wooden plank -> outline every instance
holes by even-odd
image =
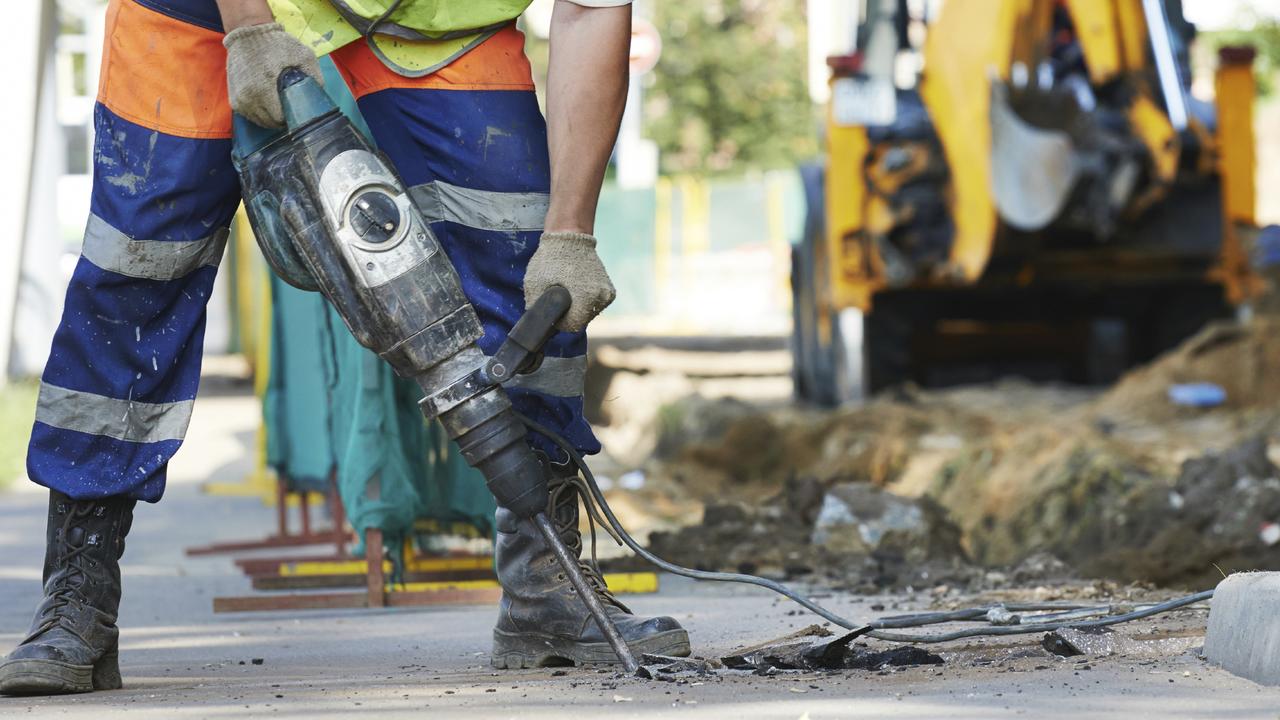
[[[364,608],[368,607],[368,592],[331,593],[235,596],[229,597],[214,597],[213,608],[215,613],[311,610]],[[502,591],[495,585],[491,587],[444,587],[436,589],[385,593],[383,598],[384,604],[391,607],[402,607],[444,605],[489,605],[498,603]]]
[[[344,559],[331,561],[302,559],[284,559],[278,567],[278,574],[284,576],[366,574],[368,565],[365,559]],[[492,557],[488,555],[479,556],[423,557],[412,559],[407,564],[406,571],[411,572],[440,572],[482,570],[492,570],[493,564]],[[383,560],[383,573],[390,572],[391,564],[390,560]]]
[[[295,535],[283,536],[273,535],[259,540],[216,543],[205,546],[186,548],[187,556],[199,556],[215,554],[240,552],[285,547],[298,547],[323,544],[334,544],[339,537],[346,541],[354,541],[354,537],[351,533],[343,532],[326,531],[311,536]]]
[[[281,566],[290,563],[298,562],[309,563],[336,563],[347,562],[351,560],[350,555],[329,555],[290,556],[278,555],[259,557],[242,557],[233,559],[233,563],[247,575],[252,576],[259,576],[264,575],[277,576],[281,574]],[[361,567],[363,573],[363,560],[359,560]]]
[[[385,603],[385,577],[382,559],[383,553],[383,539],[381,530],[377,528],[369,528],[365,530],[367,573],[367,585],[368,607],[383,607]]]
[[[338,573],[334,574],[279,575],[262,574],[251,577],[252,585],[255,590],[283,590],[329,588],[353,588],[364,587],[366,583],[365,573]],[[432,572],[407,572],[404,579],[406,583],[440,583],[454,581],[486,580],[496,581],[492,569],[485,569]]]
[[[330,575],[274,576],[267,575],[252,577],[252,585],[255,590],[271,591],[334,588],[351,588],[366,587],[367,576],[363,574],[336,574]],[[497,581],[491,570],[474,570],[426,573],[406,573],[404,585],[392,586],[392,590],[429,590],[446,587],[498,587]],[[651,572],[631,573],[605,573],[605,579],[611,591],[617,594],[642,594],[653,593],[658,590],[658,579],[656,574]]]
[[[214,613],[293,610],[360,608],[367,607],[368,598],[365,592],[355,593],[331,593],[272,595],[258,595],[227,597],[214,597],[213,608]]]
[[[464,588],[450,588],[437,590],[393,592],[387,594],[387,604],[392,607],[443,605],[482,605],[497,604],[501,596],[501,589],[496,587]]]

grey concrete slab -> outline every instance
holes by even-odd
[[[1265,685],[1280,685],[1280,572],[1235,573],[1221,582],[1215,590],[1204,647],[1205,655],[1210,661],[1235,674]]]

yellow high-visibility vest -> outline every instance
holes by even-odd
[[[371,49],[389,68],[404,76],[419,77],[436,71],[484,40],[522,13],[533,0],[269,0],[272,12],[285,29],[321,56],[368,35]]]

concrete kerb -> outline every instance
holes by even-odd
[[[1217,586],[1212,602],[1204,649],[1205,657],[1229,672],[1265,685],[1280,685],[1280,572],[1250,572],[1230,575]]]

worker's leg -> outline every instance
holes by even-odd
[[[543,227],[550,183],[545,124],[539,111],[520,32],[508,27],[435,74],[416,80],[391,74],[361,42],[335,53],[334,59],[348,81],[380,149],[389,155],[439,236],[486,328],[481,348],[492,354],[524,310],[523,276]],[[533,526],[501,507],[497,513],[496,572],[504,590],[492,659],[498,667],[533,666],[557,661],[608,662],[617,660]],[[510,391],[517,409],[564,436],[580,451],[592,453],[600,448],[583,416],[582,387],[586,347],[585,333],[558,334],[549,341],[541,369],[527,378],[525,387]],[[591,564],[583,563],[584,572],[598,585],[617,626],[636,652],[688,654],[688,635],[673,619],[636,617],[608,593]],[[549,441],[535,434],[530,441],[549,458],[552,515],[567,545],[581,552],[582,539],[578,526],[579,496],[576,471],[566,466],[567,456]]]
[[[239,200],[238,182],[230,160],[230,110],[227,104],[221,32],[162,14],[159,9],[189,10],[205,4],[179,0],[148,0],[146,8],[134,0],[114,0],[109,7],[98,103],[95,108],[94,184],[83,249],[68,289],[65,310],[45,368],[28,460],[30,479],[80,500],[122,495],[155,502],[163,492],[167,464],[184,437],[198,383],[207,303],[225,243],[226,229]]]
[[[116,618],[120,596],[119,560],[136,500],[157,501],[163,492],[166,466],[184,437],[197,387],[207,302],[240,192],[230,160],[230,118],[215,4],[203,0],[112,0],[108,10],[99,96],[95,110],[94,185],[82,254],[68,288],[65,310],[44,372],[28,456],[29,477],[51,490],[44,596],[29,635],[0,667],[0,692],[69,692],[118,687]]]

